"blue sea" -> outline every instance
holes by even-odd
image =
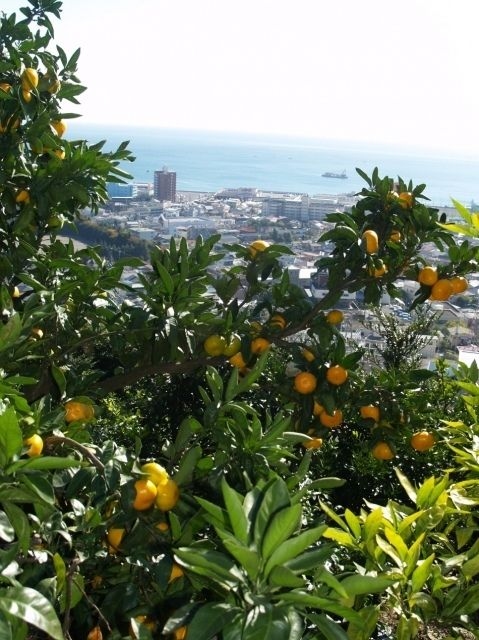
[[[380,176],[401,177],[407,182],[411,179],[414,184],[426,183],[425,194],[435,206],[451,205],[451,197],[467,205],[479,201],[479,154],[468,155],[450,151],[436,151],[365,143],[259,135],[255,134],[179,130],[91,124],[70,120],[68,134],[70,139],[78,138],[85,139],[90,143],[107,140],[103,150],[111,150],[124,140],[130,140],[129,146],[136,161],[121,166],[133,176],[132,181],[152,183],[154,171],[165,167],[177,173],[177,190],[211,192],[230,187],[254,187],[265,190],[306,193],[310,195],[358,192],[365,184],[355,170],[357,166],[370,175],[374,167],[378,167]],[[325,172],[341,173],[345,169],[348,179],[323,178],[321,174]]]

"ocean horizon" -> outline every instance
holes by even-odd
[[[479,158],[466,153],[403,147],[375,143],[229,132],[186,130],[114,125],[91,124],[70,119],[68,123],[68,137],[84,139],[91,143],[106,140],[104,150],[112,150],[122,141],[128,140],[130,149],[136,160],[132,163],[122,163],[121,167],[132,176],[131,182],[152,183],[154,172],[165,167],[177,173],[177,191],[215,192],[225,188],[244,187],[295,193],[306,193],[310,195],[356,193],[366,185],[356,171],[357,166],[369,175],[377,166],[380,176],[401,177],[407,182],[412,179],[414,185],[425,183],[427,188],[424,193],[433,205],[448,206],[453,198],[468,206],[479,200]],[[328,178],[321,175],[326,172],[340,173],[346,171],[347,179]]]

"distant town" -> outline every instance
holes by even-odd
[[[117,230],[124,235],[161,246],[168,244],[172,238],[184,238],[191,243],[200,235],[206,238],[216,234],[221,234],[221,244],[247,244],[260,237],[269,241],[287,245],[293,249],[295,255],[283,257],[292,283],[303,287],[308,296],[319,299],[325,294],[325,280],[314,265],[318,258],[329,253],[328,243],[318,244],[318,238],[329,226],[325,219],[329,212],[350,210],[359,197],[353,193],[329,195],[266,191],[251,187],[223,189],[217,193],[177,191],[176,173],[165,168],[154,172],[154,183],[109,184],[108,189],[110,200],[94,220],[95,226]],[[421,366],[432,368],[439,357],[454,367],[459,361],[469,365],[476,359],[479,365],[479,350],[477,338],[479,273],[468,276],[469,288],[465,293],[454,297],[451,302],[431,302],[431,310],[437,313],[434,333],[427,337],[423,350]],[[371,328],[371,312],[362,304],[361,293],[344,294],[337,306],[344,311],[343,331],[350,341],[371,351],[381,348],[381,336]],[[414,315],[406,311],[418,288],[418,282],[404,280],[400,283],[403,293],[402,299],[391,300],[387,294],[382,297],[382,310],[395,316],[400,325],[406,325],[414,321]],[[438,264],[446,258],[435,245],[425,247],[424,255],[430,264]],[[123,277],[133,289],[140,287],[136,270],[126,270]],[[227,251],[221,262],[216,265],[217,270],[234,265],[237,256]],[[453,207],[442,207],[449,221],[458,217]]]

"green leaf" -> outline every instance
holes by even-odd
[[[345,509],[344,517],[351,531],[357,540],[361,538],[361,527],[360,523],[359,518],[348,509]]]
[[[193,476],[197,462],[202,458],[202,451],[201,446],[197,445],[188,449],[181,458],[179,469],[177,471],[174,476],[175,482],[179,485],[190,482]]]
[[[31,458],[19,460],[9,465],[6,471],[7,475],[21,471],[46,470],[65,469],[77,467],[81,466],[82,462],[73,458],[49,456],[36,456]]]
[[[5,467],[9,460],[21,451],[23,444],[23,437],[22,432],[19,426],[15,410],[11,407],[7,407],[0,415],[0,466]]]
[[[417,568],[413,571],[411,579],[411,587],[413,592],[419,592],[423,587],[428,579],[432,575],[431,568],[435,558],[435,554],[433,553],[426,558],[418,563]]]
[[[226,603],[207,603],[196,610],[192,618],[188,623],[188,640],[209,640],[217,636],[240,612],[239,608]]]
[[[281,565],[296,557],[321,538],[327,528],[326,524],[304,531],[297,536],[289,539],[282,543],[272,554],[266,564],[264,573],[267,577],[269,573],[276,565]]]
[[[321,632],[326,640],[349,640],[348,636],[338,623],[325,616],[324,614],[308,614],[308,618],[314,623]]]
[[[379,615],[379,607],[375,606],[363,607],[359,612],[362,622],[359,626],[353,623],[348,626],[347,635],[349,640],[368,640],[372,637],[374,632],[376,629],[377,622]]]
[[[58,388],[61,397],[63,397],[65,393],[66,387],[66,379],[64,374],[61,368],[52,363],[51,366],[51,370],[52,376]]]
[[[278,477],[274,477],[270,482],[266,484],[262,491],[262,496],[258,502],[259,506],[256,511],[254,525],[254,539],[257,545],[261,547],[266,530],[274,514],[284,508],[290,506],[290,498],[286,483]]]
[[[341,584],[349,595],[352,596],[362,595],[376,593],[381,593],[397,581],[388,577],[379,575],[375,576],[354,574],[341,580]]]
[[[31,531],[28,518],[23,509],[8,501],[3,501],[3,507],[8,518],[15,531],[22,552],[26,554],[29,548],[30,543]]]
[[[44,596],[34,589],[27,587],[8,587],[10,588],[0,590],[0,611],[14,618],[17,618],[43,631],[54,640],[64,640],[63,632],[59,621],[52,605]]]
[[[391,527],[384,527],[384,534],[388,541],[394,548],[398,553],[401,560],[405,562],[408,554],[408,548],[401,536],[396,533]]]
[[[468,560],[462,565],[461,570],[463,574],[467,579],[471,579],[479,573],[479,555],[475,555],[475,556]]]
[[[299,503],[283,509],[274,515],[266,531],[263,539],[262,550],[263,561],[266,561],[280,544],[289,538],[298,528],[300,524],[302,512],[302,507]]]
[[[401,471],[399,468],[395,467],[394,470],[400,482],[401,486],[402,486],[413,503],[416,503],[417,496],[416,491],[406,476]]]
[[[248,544],[249,533],[248,528],[248,521],[243,509],[243,501],[241,496],[233,489],[229,486],[224,478],[222,478],[221,486],[224,500],[234,535],[244,545]]]
[[[230,588],[237,587],[238,583],[244,580],[243,576],[230,558],[224,554],[213,550],[203,549],[197,549],[181,547],[175,550],[175,554],[181,563],[186,566],[192,571],[208,577],[225,588]]]
[[[292,571],[284,566],[276,566],[270,573],[268,577],[268,583],[273,586],[287,587],[292,588],[304,587],[305,585],[304,579],[300,578]]]
[[[353,537],[350,533],[337,528],[331,527],[327,527],[324,532],[323,536],[328,539],[333,540],[343,546],[350,547],[355,547],[356,545],[355,541]]]
[[[256,580],[260,567],[260,558],[258,553],[253,549],[251,549],[244,545],[233,536],[219,529],[216,529],[217,533],[221,539],[228,552],[232,555],[248,574],[251,580]]]
[[[214,525],[212,526],[218,527],[226,531],[227,527],[228,519],[227,512],[220,507],[200,497],[196,497],[196,500],[208,515],[204,515],[205,520]]]

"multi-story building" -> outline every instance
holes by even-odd
[[[175,202],[176,200],[176,172],[168,171],[167,167],[163,167],[162,171],[154,171],[154,196],[157,200]]]

